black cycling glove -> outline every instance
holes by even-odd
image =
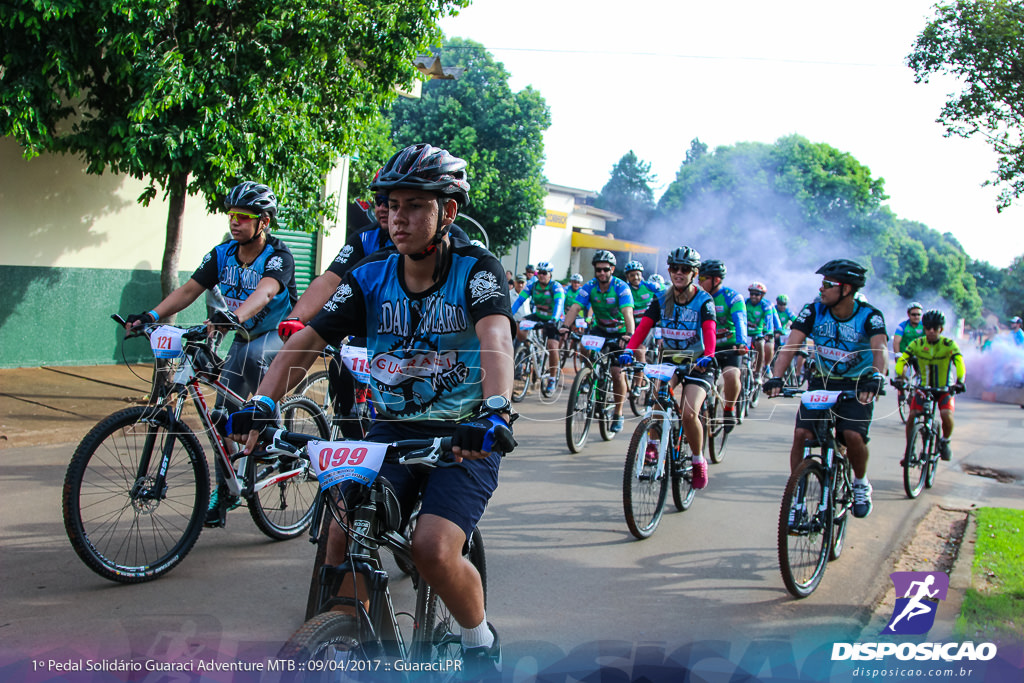
[[[453,436],[453,446],[470,451],[509,453],[518,445],[512,433],[511,427],[499,415],[489,415],[459,424]]]
[[[276,426],[280,420],[275,402],[270,397],[255,395],[243,404],[240,410],[230,415],[227,426],[228,434],[247,436],[251,430],[261,431],[267,428]]]
[[[231,328],[238,328],[242,326],[236,314],[230,311],[215,310],[210,316],[210,324],[217,326],[225,326]]]
[[[868,378],[863,378],[858,382],[857,391],[859,393],[869,393],[877,396],[882,390],[885,378],[881,374],[877,374]]]
[[[769,394],[774,391],[781,391],[784,387],[784,383],[782,378],[772,377],[764,382],[762,386],[764,391]]]
[[[126,324],[133,326],[136,322],[140,322],[143,324],[148,324],[155,323],[158,318],[155,312],[151,310],[142,313],[129,315],[125,320]]]

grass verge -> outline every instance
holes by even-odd
[[[976,512],[977,530],[971,587],[965,594],[960,615],[955,625],[955,633],[964,638],[994,641],[1005,640],[1024,641],[1024,511],[1005,508],[979,508]]]

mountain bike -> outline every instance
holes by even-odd
[[[541,334],[543,330],[558,323],[530,320],[522,320],[519,324],[520,329],[528,331],[526,340],[520,343],[514,355],[514,378],[511,398],[513,402],[521,402],[535,382],[539,382],[542,403],[551,403],[562,382],[562,363],[557,364],[554,386],[550,386],[551,375],[548,362],[548,352],[545,335]]]
[[[844,448],[836,441],[834,407],[844,401],[857,400],[855,391],[801,390],[784,389],[778,396],[789,397],[800,395],[802,406],[817,411],[821,418],[812,422],[816,438],[805,443],[803,459],[788,479],[782,499],[778,527],[778,557],[783,580],[788,591],[796,598],[804,598],[814,592],[824,575],[828,561],[837,559],[842,553],[847,523],[853,507],[852,469]]]
[[[311,529],[311,540],[318,545],[306,621],[281,648],[277,658],[302,662],[305,671],[342,672],[358,680],[376,680],[397,660],[445,664],[461,657],[460,630],[441,598],[416,571],[412,562],[409,526],[403,522],[397,495],[379,471],[383,462],[436,467],[461,466],[445,458],[450,453],[451,438],[413,439],[386,444],[360,441],[316,442],[316,437],[279,430],[269,440],[268,453],[309,458],[318,478],[320,490],[315,511],[316,522]],[[392,553],[397,561],[408,564],[417,595],[414,613],[397,612],[389,588],[389,577],[382,563],[382,549]],[[339,523],[349,539],[344,562],[336,566],[324,564],[327,524]],[[486,562],[482,537],[476,528],[462,551],[480,574],[486,595]],[[365,578],[366,594],[358,595],[359,582],[348,582],[358,587],[349,596],[341,595],[343,578],[358,574]]]
[[[903,423],[906,424],[910,414],[910,403],[912,395],[910,388],[920,382],[913,363],[908,363],[904,371],[907,378],[904,388],[897,387],[897,400],[898,412]]]
[[[582,451],[588,437],[592,421],[597,421],[602,439],[608,441],[615,437],[611,429],[615,407],[615,401],[611,371],[612,355],[619,352],[617,342],[598,335],[582,335],[580,345],[591,353],[591,359],[587,359],[583,368],[577,373],[570,390],[566,416],[566,438],[570,452],[577,453]]]
[[[82,439],[70,461],[63,486],[62,502],[65,530],[76,553],[88,567],[104,578],[121,583],[137,583],[159,578],[180,563],[194,545],[204,525],[210,494],[210,476],[206,456],[195,432],[181,417],[190,398],[225,480],[225,493],[245,499],[254,524],[275,541],[299,537],[310,523],[318,486],[307,461],[293,458],[246,457],[229,445],[225,432],[228,414],[241,406],[243,399],[226,388],[218,379],[222,362],[203,325],[188,328],[150,324],[127,336],[147,336],[156,357],[169,361],[170,382],[153,380],[157,390],[150,405],[126,408],[103,419]],[[328,437],[328,426],[317,406],[307,398],[293,397],[280,403],[284,424]],[[210,410],[200,384],[214,389],[225,397],[225,409]],[[111,316],[123,327],[124,321],[118,316]],[[228,506],[225,494],[221,505]]]
[[[941,455],[939,442],[942,435],[942,430],[938,412],[938,401],[944,394],[955,393],[955,388],[951,386],[932,388],[915,383],[902,387],[909,406],[910,399],[914,396],[922,408],[921,414],[914,416],[903,459],[901,463],[903,471],[903,482],[906,495],[912,499],[916,498],[925,487],[929,488],[933,486]]]
[[[627,527],[637,539],[647,538],[653,534],[662,518],[669,485],[671,481],[674,506],[681,512],[690,508],[696,493],[692,483],[692,451],[684,436],[681,403],[676,401],[668,391],[668,382],[679,367],[687,373],[691,365],[659,364],[637,364],[650,383],[659,385],[660,389],[653,392],[646,414],[635,429],[627,451],[623,475],[623,505]],[[709,400],[714,391],[708,393],[698,415],[708,443]]]

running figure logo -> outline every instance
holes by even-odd
[[[939,601],[946,599],[949,583],[949,576],[942,572],[895,572],[890,575],[894,585],[897,596],[892,618],[881,633],[886,634],[917,635],[926,633],[933,626]]]

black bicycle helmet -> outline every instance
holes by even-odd
[[[700,266],[699,271],[702,276],[725,278],[727,271],[725,264],[720,260],[714,259],[710,259],[701,263]]]
[[[833,281],[858,287],[862,287],[866,282],[866,277],[867,269],[863,266],[856,262],[848,259],[837,259],[827,262],[815,272],[823,277]]]
[[[678,265],[688,266],[695,269],[699,267],[701,259],[700,255],[696,250],[686,246],[680,246],[669,252],[667,258],[667,265],[672,266],[680,266]]]
[[[618,264],[615,255],[610,251],[601,249],[596,251],[592,258],[592,265],[595,265],[599,262],[608,262],[613,268]]]
[[[461,208],[469,204],[469,192],[470,186],[466,174],[467,165],[464,160],[454,156],[447,151],[424,143],[418,143],[399,151],[386,163],[370,186],[372,190],[387,192],[396,189],[416,189],[434,192],[441,196],[454,198]]]
[[[946,322],[944,314],[939,310],[931,309],[924,313],[922,317],[922,323],[923,327],[931,329],[937,329],[945,326],[945,322]]]
[[[233,188],[226,196],[224,202],[225,209],[237,208],[251,210],[259,214],[274,217],[278,210],[277,198],[268,186],[251,181],[244,181]]]

